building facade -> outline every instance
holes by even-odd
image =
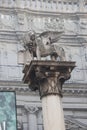
[[[58,44],[64,48],[66,56],[66,61],[76,61],[76,66],[71,75],[71,79],[64,84],[63,91],[63,106],[66,125],[66,130],[87,130],[87,0],[0,0],[0,91],[16,91],[17,117],[17,124],[18,130],[32,130],[32,126],[37,130],[44,130],[43,126],[42,109],[38,91],[32,92],[26,84],[23,84],[22,79],[23,75],[22,71],[23,69],[23,65],[19,63],[18,51],[23,50],[22,42],[23,44],[23,35],[27,33],[28,31],[33,30],[38,34],[44,31],[62,31],[64,32],[60,39],[59,38]]]

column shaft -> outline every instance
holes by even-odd
[[[65,130],[64,118],[62,105],[60,96],[56,95],[48,95],[50,96],[43,97],[42,100],[42,104],[43,114],[44,126],[44,130]]]
[[[29,130],[37,130],[37,123],[36,114],[30,113],[29,112],[28,119],[28,124]]]

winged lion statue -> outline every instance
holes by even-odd
[[[26,50],[29,50],[29,52],[31,55],[31,56],[33,60],[35,56],[37,59],[38,60],[40,60],[44,57],[50,56],[50,60],[57,60],[59,57],[60,61],[65,61],[65,52],[63,48],[59,45],[58,46],[58,41],[63,33],[64,32],[50,31],[46,31],[40,34],[37,34],[33,31],[28,33],[24,36],[24,43],[23,45]]]

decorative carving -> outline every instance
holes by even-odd
[[[1,14],[0,19],[0,29],[8,29],[15,30],[15,28],[13,16]]]
[[[22,14],[18,14],[18,24],[23,25],[24,25],[24,15]]]
[[[26,15],[28,25],[29,31],[31,29],[36,31],[37,32],[52,31],[56,31],[61,32],[59,31],[64,31],[64,19],[59,18],[57,17],[58,18],[52,17],[47,17],[47,18],[43,16],[28,15]],[[20,19],[22,19],[23,15],[22,18],[20,14]]]
[[[70,74],[73,68],[74,66],[75,68],[75,64],[70,62],[59,62],[53,61],[55,62],[51,61],[32,61],[29,67],[30,68],[29,71],[25,69],[23,72],[25,73],[24,77],[23,78],[24,83],[28,83],[31,90],[32,89],[34,91],[38,89],[40,93],[41,99],[44,96],[52,94],[54,94],[62,96],[62,86],[66,80],[68,80],[70,78]],[[26,72],[29,72],[27,74],[26,76]]]
[[[38,37],[35,33],[36,32],[30,32],[27,34],[25,34],[24,39],[24,46],[27,51],[28,49],[31,54],[33,60],[35,56],[36,57],[37,57],[38,60],[41,60],[41,57],[45,57],[50,55],[52,61],[53,60],[57,60],[57,59],[59,56],[61,61],[65,61],[65,52],[63,48],[58,45],[57,44],[57,43],[56,42],[60,39],[60,35],[61,36],[63,32],[55,32],[57,31],[53,32],[55,31],[50,32],[52,31],[49,31],[41,33]],[[56,43],[56,44],[52,44],[55,43]]]
[[[38,107],[34,106],[30,106],[26,105],[23,107],[30,113],[34,113],[38,111],[39,110]]]
[[[81,33],[82,34],[86,34],[87,32],[87,19],[85,17],[84,19],[80,19],[79,24],[79,29]],[[86,41],[86,38],[85,39]]]
[[[55,31],[53,30],[58,31],[64,31],[64,23],[63,19],[57,18],[50,18],[49,22],[48,19],[49,18],[45,19],[45,28],[46,30]]]
[[[33,17],[30,15],[25,16],[27,17],[28,29],[28,30],[32,29],[32,27]]]
[[[47,71],[43,72],[41,71],[43,70],[38,70],[40,71],[36,72],[36,78],[39,79],[38,83],[40,95],[41,97],[52,94],[57,94],[61,96],[62,96],[62,86],[66,79],[67,81],[70,77],[70,73],[69,72],[65,73],[55,72],[51,71],[53,72],[45,72]],[[54,66],[53,68],[49,68],[53,70],[54,70]]]

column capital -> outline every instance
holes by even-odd
[[[42,80],[40,75],[39,87],[39,91],[40,95],[41,98],[48,95],[58,95],[62,97],[62,85],[63,85],[65,81],[69,79],[71,75],[70,76],[69,70],[67,73],[53,72],[48,72],[44,73],[44,79],[42,76]]]
[[[31,106],[25,105],[24,108],[26,111],[32,114],[36,113],[39,109],[38,108],[37,106]]]
[[[62,98],[62,86],[66,80],[68,80],[70,78],[71,72],[75,66],[75,62],[68,62],[64,61],[66,62],[50,61],[32,61],[30,65],[29,66],[25,66],[24,70],[23,72],[25,73],[23,79],[24,83],[28,83],[30,88],[30,89],[34,91],[38,89],[40,93],[41,99],[43,96],[52,95],[60,95]]]

